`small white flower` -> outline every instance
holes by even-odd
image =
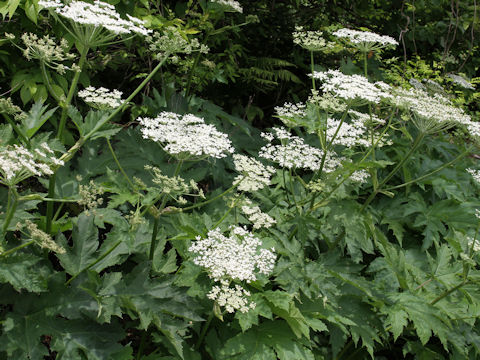
[[[254,206],[249,199],[245,199],[244,204],[241,208],[243,213],[247,216],[248,220],[253,223],[253,229],[268,228],[275,224],[276,220],[271,217],[271,216],[267,214],[262,212],[259,206]]]
[[[225,7],[227,9],[231,11],[236,12],[243,13],[243,9],[241,5],[238,1],[232,0],[210,0],[213,2],[211,3],[216,3],[221,5]]]
[[[333,33],[335,37],[346,39],[353,44],[363,46],[368,49],[373,47],[378,48],[388,46],[394,46],[398,45],[398,42],[390,36],[382,35],[377,34],[372,32],[361,31],[344,28],[342,28]]]
[[[480,170],[476,170],[468,167],[467,172],[471,174],[476,183],[480,184]]]
[[[310,76],[321,81],[322,82],[321,89],[326,93],[330,93],[341,98],[352,105],[362,105],[366,103],[378,103],[383,99],[392,97],[389,92],[390,86],[382,82],[370,83],[366,77],[359,75],[346,75],[337,70],[329,70],[325,72],[318,72],[316,71],[312,74]]]
[[[475,90],[475,87],[467,80],[463,77],[455,74],[449,74],[450,79],[456,84],[466,89],[473,90]]]
[[[103,87],[97,89],[91,86],[90,86],[78,92],[78,96],[84,100],[85,102],[93,107],[101,109],[113,109],[118,107],[124,103],[124,99],[121,99],[123,93],[121,91],[115,90],[112,91]]]
[[[295,32],[292,33],[294,43],[308,50],[313,51],[319,51],[326,50],[336,45],[332,42],[327,42],[323,36],[323,32],[319,31],[306,31],[300,26],[295,26]]]
[[[233,313],[236,309],[244,313],[248,312],[250,309],[254,309],[256,305],[254,302],[249,302],[247,298],[251,294],[241,286],[237,284],[232,288],[229,285],[228,281],[221,281],[221,287],[217,285],[213,286],[211,291],[207,294],[207,298],[217,302],[218,306],[225,307],[225,310],[229,313]]]
[[[477,240],[472,239],[474,238],[468,237],[468,249],[473,248],[474,253],[475,252],[479,252],[480,250],[480,242]]]
[[[238,191],[246,191],[250,192],[259,190],[269,185],[271,176],[275,173],[275,169],[270,166],[266,166],[254,158],[238,154],[234,154],[233,157],[235,168],[240,174],[234,180],[233,184],[241,183],[238,187]]]
[[[220,132],[212,125],[204,123],[204,119],[191,114],[182,115],[170,112],[161,112],[155,119],[147,118],[139,118],[138,120],[142,126],[141,131],[144,138],[148,138],[161,144],[164,150],[170,154],[182,159],[202,159],[207,157],[222,158],[234,152],[231,142],[226,134]]]
[[[227,279],[250,282],[256,280],[258,274],[262,274],[269,275],[273,269],[276,257],[274,250],[261,249],[262,243],[259,239],[242,227],[231,227],[229,237],[224,236],[218,228],[208,232],[207,238],[203,239],[198,235],[195,242],[190,246],[189,251],[197,255],[193,259],[194,264],[204,267],[207,271],[210,277],[216,281]]]

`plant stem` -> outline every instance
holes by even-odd
[[[15,188],[13,187],[9,187],[8,196],[7,207],[7,211],[5,219],[2,230],[3,237],[5,236],[8,229],[8,227],[12,219],[17,207],[18,203],[18,194]],[[13,202],[12,200],[13,197]]]
[[[450,289],[447,290],[436,298],[430,303],[430,305],[434,305],[441,300],[450,294],[454,292],[469,282],[466,280],[463,281],[454,287]]]
[[[108,117],[100,121],[89,133],[84,136],[79,138],[75,144],[59,159],[64,162],[68,162],[74,155],[90,137],[94,135],[103,125],[109,121],[120,112],[124,111],[127,105],[141,90],[151,79],[166,61],[170,53],[166,53],[165,57],[162,60],[142,82],[131,94],[120,107],[116,108]]]
[[[109,138],[106,138],[107,142],[109,148],[113,158],[117,166],[124,177],[127,181],[130,186],[131,186],[132,190],[135,190],[135,186],[134,185],[131,181],[127,174],[126,174],[117,157],[112,146]]]
[[[11,125],[13,129],[22,139],[26,144],[30,144],[30,142],[29,140],[17,126],[16,123],[6,114],[4,113],[2,114],[6,121]]]
[[[54,209],[54,202],[49,202],[47,203],[46,214],[46,232],[51,235],[52,224],[52,220]],[[56,172],[51,175],[49,181],[48,198],[54,198],[55,196],[56,173]]]
[[[54,99],[60,104],[61,100],[60,98],[55,92],[52,87],[47,70],[44,61],[40,61],[42,76],[49,92]]]
[[[86,61],[87,56],[89,49],[87,46],[83,45],[79,62],[78,66],[79,70],[75,72],[75,74],[69,89],[65,103],[61,104],[62,110],[60,121],[57,133],[57,138],[63,142],[63,134],[66,123],[67,115],[68,108],[72,100],[77,87],[78,82],[81,72]]]
[[[367,199],[360,210],[361,213],[371,202],[380,191],[383,185],[385,185],[405,163],[410,157],[413,153],[418,147],[425,136],[425,133],[421,132],[416,138],[412,146],[405,156],[396,166],[384,179],[378,186],[376,190],[375,189]]]
[[[164,209],[167,202],[167,197],[164,193],[162,197],[163,197],[162,202],[159,208],[158,209],[157,214],[154,218],[154,222],[153,229],[150,246],[149,256],[149,260],[153,262],[154,254],[157,242],[157,238],[159,223],[159,219],[161,215],[161,211]],[[181,159],[177,164],[174,174],[174,178],[175,177],[179,174],[183,162]]]
[[[213,309],[212,309],[207,320],[202,329],[198,340],[195,346],[196,351],[197,350],[201,347],[200,346],[202,343],[207,331],[210,324],[213,319],[214,313]]]
[[[427,178],[436,173],[453,164],[471,152],[471,148],[469,148],[454,159],[449,162],[430,172],[415,179],[402,184],[384,189],[387,191],[389,191],[401,188],[417,182]]]
[[[11,249],[4,252],[0,253],[0,257],[6,256],[11,254],[17,251],[34,243],[34,241],[32,240],[28,242]]]
[[[91,268],[97,264],[105,258],[118,247],[123,240],[119,240],[106,252],[93,262],[82,269],[76,274],[69,279],[69,280],[65,282],[65,286],[67,286],[82,273]]]

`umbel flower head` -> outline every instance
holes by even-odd
[[[223,280],[220,282],[221,286],[216,285],[212,287],[212,290],[207,294],[207,298],[208,298],[216,302],[220,307],[225,307],[226,312],[233,313],[236,309],[243,313],[245,313],[252,309],[256,307],[256,302],[249,302],[247,298],[250,296],[250,292],[246,290],[241,286],[237,284],[234,285],[234,287],[230,287],[228,281]]]
[[[219,228],[209,231],[207,238],[202,239],[199,235],[189,248],[190,252],[196,254],[193,260],[194,263],[206,269],[210,277],[216,281],[227,280],[234,280],[250,282],[256,280],[259,274],[269,275],[273,270],[276,257],[274,249],[267,249],[261,248],[262,242],[245,228],[237,226],[232,226],[228,237],[224,235]]]
[[[65,61],[73,59],[75,55],[67,52],[69,47],[67,40],[63,39],[57,44],[56,40],[48,35],[39,38],[36,34],[30,33],[24,33],[21,38],[25,46],[25,49],[15,45],[23,51],[23,54],[28,61],[33,59],[38,60],[46,65],[60,74],[64,74],[68,67],[61,63]],[[14,36],[8,37],[13,40]]]
[[[141,131],[144,138],[148,138],[159,143],[165,151],[180,160],[199,160],[209,157],[222,158],[234,152],[231,142],[226,134],[218,131],[213,125],[205,124],[204,119],[191,114],[182,115],[170,112],[162,112],[155,118],[139,118],[138,120],[142,126]]]
[[[304,30],[302,26],[295,26],[295,32],[292,33],[294,43],[310,51],[322,51],[330,49],[334,47],[335,43],[331,42],[327,42],[324,37],[322,31],[308,31]]]
[[[51,167],[60,165],[64,162],[54,157],[54,152],[50,148],[47,143],[42,143],[39,147],[31,151],[20,145],[8,146],[0,149],[0,183],[8,186],[12,186],[32,176],[37,176],[52,175],[53,171]]]
[[[270,142],[270,143],[262,147],[259,152],[259,156],[277,163],[281,166],[291,169],[308,169],[314,171],[320,170],[323,155],[323,151],[319,149],[306,144],[302,138],[291,135],[283,128],[274,128],[273,133],[263,133],[260,135]],[[340,161],[327,153],[324,163],[324,171],[329,172],[334,171],[340,165]],[[281,144],[274,144],[274,140],[278,140]]]
[[[254,158],[238,154],[233,155],[235,169],[240,173],[234,180],[234,184],[240,183],[238,187],[238,191],[245,191],[250,192],[259,190],[269,185],[271,176],[275,173],[275,169],[270,166],[266,166]]]
[[[173,26],[169,26],[163,29],[162,33],[156,32],[144,38],[149,45],[149,50],[154,53],[156,58],[160,60],[168,54],[175,55],[171,58],[173,62],[178,61],[178,57],[174,54],[190,54],[195,51],[199,51],[201,53],[208,53],[209,49],[208,46],[199,43],[198,39],[189,40],[186,35],[182,35],[179,29]]]
[[[351,106],[361,106],[370,103],[374,103],[378,104],[383,99],[392,97],[389,92],[390,86],[381,81],[373,83],[369,82],[366,77],[359,75],[346,75],[337,70],[329,70],[325,72],[318,72],[316,71],[312,74],[310,76],[321,81],[322,82],[321,89],[326,93],[330,93],[335,96],[341,98]]]
[[[433,133],[450,128],[458,124],[465,125],[473,136],[479,136],[480,132],[479,123],[472,122],[470,116],[464,113],[464,111],[460,108],[453,106],[449,99],[437,93],[430,96],[426,91],[419,89],[413,89],[407,90],[399,88],[393,90],[394,96],[392,102],[401,109],[412,112],[411,120],[420,131],[428,134]]]
[[[390,36],[381,35],[371,32],[354,30],[345,28],[343,28],[334,32],[333,35],[339,38],[347,40],[351,44],[355,47],[362,51],[368,52],[369,51],[378,49],[389,46],[397,46],[398,42]]]
[[[83,99],[86,103],[95,108],[100,109],[113,109],[118,107],[123,104],[124,100],[120,99],[123,93],[121,91],[115,90],[112,91],[103,87],[97,88],[90,86],[83,90],[79,91],[78,96]]]
[[[233,12],[243,13],[243,9],[241,5],[238,1],[232,0],[213,0],[210,2],[215,3],[221,5],[224,9],[224,11],[228,11]]]
[[[66,4],[59,0],[40,0],[39,5],[50,10],[55,16],[58,15],[69,20],[72,27],[70,30],[82,44],[90,46],[97,46],[111,41],[115,36],[125,34],[136,34],[147,35],[152,30],[145,29],[143,21],[127,14],[127,19],[123,19],[113,6],[105,2],[95,0],[93,4],[82,1],[72,1]]]

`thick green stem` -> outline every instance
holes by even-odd
[[[59,159],[64,162],[68,162],[90,137],[94,135],[103,125],[111,120],[115,116],[119,113],[125,110],[129,103],[141,90],[151,79],[166,61],[170,53],[167,53],[164,58],[154,69],[131,94],[120,107],[119,107],[114,111],[106,118],[100,121],[89,133],[84,136],[79,138],[75,144]]]
[[[54,211],[54,202],[49,202],[47,203],[46,214],[46,232],[51,235],[52,223],[52,219]],[[49,184],[48,195],[46,195],[50,198],[54,198],[55,194],[56,173],[52,174],[49,180]]]
[[[8,250],[4,252],[0,253],[0,257],[7,256],[17,251],[30,245],[34,243],[34,241],[32,240],[28,242],[11,249]]]
[[[195,348],[197,351],[200,347],[202,343],[207,331],[214,316],[214,312],[213,309],[212,309],[206,322],[202,328],[199,338],[195,346]]]
[[[51,84],[47,70],[44,61],[40,61],[40,63],[42,74],[43,79],[46,86],[51,96],[60,104],[61,100],[59,96],[55,93]]]
[[[150,246],[149,257],[149,261],[153,261],[156,246],[157,242],[158,229],[159,225],[159,219],[161,215],[161,211],[164,209],[167,202],[167,197],[164,193],[162,197],[163,197],[162,202],[160,206],[157,211],[156,216],[154,216],[154,222],[153,229]],[[175,177],[179,174],[183,161],[179,161],[177,164],[174,174],[174,178]]]
[[[430,172],[415,179],[396,186],[390,187],[384,190],[389,191],[401,188],[417,182],[425,179],[436,173],[453,164],[471,152],[472,148],[469,148],[454,159],[449,162]]]
[[[459,289],[463,286],[469,282],[465,280],[464,280],[456,286],[452,288],[447,290],[436,298],[430,303],[430,305],[434,305],[438,302],[452,293]]]
[[[113,158],[117,166],[124,177],[125,178],[132,189],[133,190],[135,190],[135,187],[121,165],[116,155],[112,146],[109,138],[106,138],[107,142],[109,148]]]
[[[5,219],[2,230],[3,237],[5,236],[9,226],[17,207],[18,203],[18,194],[15,188],[13,187],[9,187],[7,206],[7,211]]]
[[[76,274],[73,276],[67,281],[66,280],[65,286],[67,286],[81,274],[94,266],[104,259],[118,247],[123,240],[119,240],[106,252],[93,262],[82,269]]]
[[[375,189],[367,199],[360,210],[361,213],[371,202],[380,191],[383,185],[385,185],[395,174],[406,162],[410,157],[416,150],[422,141],[426,133],[421,132],[416,138],[412,146],[405,156],[396,166],[384,179],[378,186],[376,190]]]
[[[89,49],[87,46],[83,46],[78,66],[80,68],[76,71],[69,89],[65,103],[61,104],[62,106],[62,111],[59,125],[57,133],[57,138],[63,142],[63,134],[66,123],[68,108],[72,100],[75,93],[80,75],[87,58],[87,56]]]

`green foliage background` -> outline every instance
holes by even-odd
[[[480,355],[480,290],[479,253],[468,252],[468,237],[476,237],[479,223],[474,210],[480,208],[479,187],[464,169],[478,166],[478,150],[462,128],[430,136],[392,178],[387,189],[366,208],[361,207],[372,192],[371,184],[357,185],[345,182],[314,211],[299,211],[288,194],[307,200],[311,194],[301,185],[313,175],[300,171],[292,188],[278,170],[271,187],[254,194],[263,211],[278,219],[276,227],[259,231],[264,244],[274,244],[279,258],[272,276],[249,285],[256,308],[248,312],[213,317],[212,302],[206,298],[211,281],[192,261],[187,247],[198,236],[204,236],[219,220],[223,231],[231,224],[250,224],[221,199],[188,212],[162,213],[153,260],[149,255],[155,215],[144,213],[144,221],[133,228],[125,217],[143,200],[124,179],[108,146],[112,146],[128,177],[149,181],[143,165],[152,164],[172,176],[176,164],[154,143],[143,139],[134,121],[140,116],[154,116],[161,111],[199,113],[230,136],[238,152],[254,154],[262,144],[258,133],[279,123],[273,109],[287,101],[297,102],[309,96],[310,55],[291,41],[295,25],[328,33],[342,27],[363,28],[401,40],[398,48],[369,56],[370,77],[408,87],[409,79],[436,81],[477,121],[479,92],[457,88],[447,75],[461,73],[478,86],[480,15],[475,1],[383,1],[379,0],[311,1],[242,1],[244,14],[226,13],[214,15],[204,10],[207,1],[145,1],[109,0],[121,14],[133,14],[158,31],[171,24],[210,47],[210,54],[182,57],[178,63],[167,63],[133,101],[130,108],[96,133],[56,176],[56,198],[78,200],[79,186],[93,179],[106,189],[104,206],[89,215],[75,200],[55,207],[58,212],[49,231],[66,250],[65,255],[30,246],[5,255],[30,240],[15,229],[15,223],[31,219],[48,232],[48,205],[34,196],[19,203],[0,245],[0,359],[274,359],[477,359]],[[24,109],[28,118],[17,124],[30,142],[39,142],[57,132],[60,110],[48,90],[37,63],[23,59],[21,52],[2,36],[0,40],[0,93]],[[92,50],[79,80],[81,89],[90,85],[120,89],[128,95],[157,65],[144,42],[135,40]],[[26,31],[66,38],[74,53],[76,44],[54,20],[39,10],[37,0],[0,1],[1,30],[19,37]],[[230,187],[235,174],[230,161],[221,161],[183,164],[182,177],[198,182],[210,200]],[[63,141],[51,142],[57,151],[66,151],[107,116],[74,99]],[[391,138],[396,146],[378,150],[371,167],[384,178],[409,150],[418,131],[400,119]],[[363,73],[359,55],[340,48],[315,55],[316,70],[338,68],[347,73]],[[17,187],[22,196],[37,194],[47,197],[49,182],[45,179],[28,179]],[[74,73],[61,76],[51,71],[55,93],[66,96]],[[0,145],[11,145],[20,141],[5,118],[0,127]],[[9,190],[0,188],[0,224],[5,224]],[[451,161],[451,165],[428,177],[421,177]],[[326,193],[335,186],[335,178],[325,180]],[[305,130],[299,127],[296,133],[310,140]],[[463,151],[469,154],[452,163]]]

